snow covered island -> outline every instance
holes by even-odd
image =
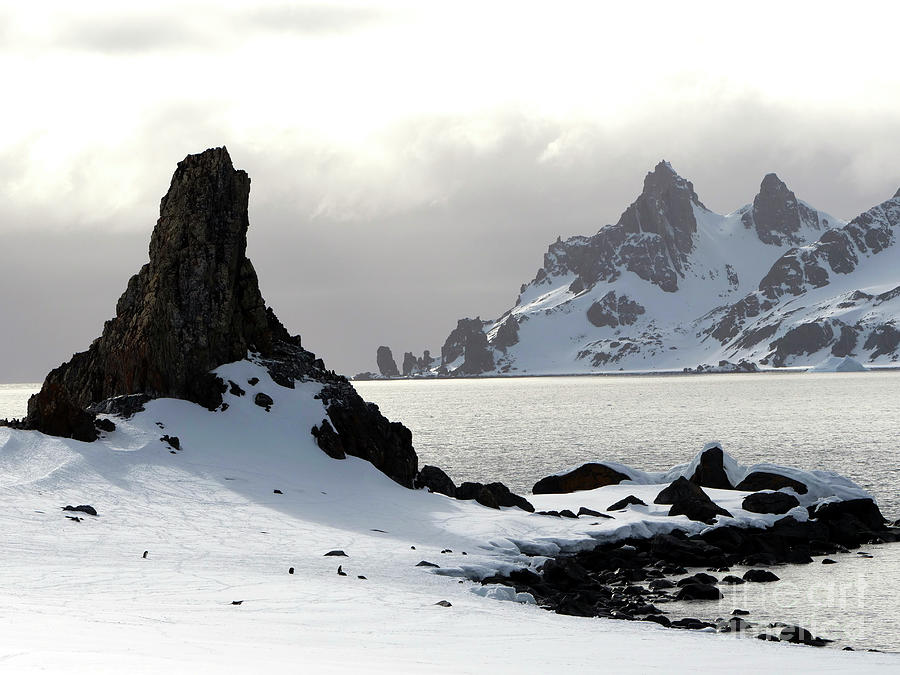
[[[687,464],[659,474],[601,461],[547,477],[525,498],[496,483],[458,485],[436,467],[419,467],[409,430],[386,419],[286,331],[262,299],[252,266],[245,256],[249,180],[221,148],[188,157],[177,168],[150,243],[150,261],[129,283],[100,339],[48,375],[25,420],[0,426],[0,525],[8,534],[0,560],[7,585],[0,657],[10,671],[118,672],[300,670],[314,672],[545,672],[549,670],[643,672],[741,669],[808,672],[836,670],[897,671],[897,655],[803,649],[722,635],[762,635],[766,640],[821,645],[826,641],[798,626],[758,625],[753,616],[670,620],[658,605],[678,597],[696,599],[698,614],[722,584],[772,580],[767,566],[898,537],[867,493],[846,479],[824,471],[800,471],[769,464],[743,467],[712,443]],[[739,561],[755,568],[736,580],[689,568],[727,567]]]

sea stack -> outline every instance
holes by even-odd
[[[146,398],[169,397],[192,401],[213,410],[220,406],[227,385],[210,371],[221,365],[247,358],[251,354],[265,364],[276,383],[293,389],[295,380],[314,380],[324,384],[321,397],[326,403],[329,417],[315,433],[320,446],[332,456],[354,455],[366,459],[401,484],[411,488],[418,464],[408,429],[385,419],[374,405],[364,403],[346,379],[326,369],[324,363],[302,347],[300,337],[290,335],[260,294],[256,272],[246,256],[250,179],[244,171],[235,169],[225,146],[189,156],[179,162],[168,191],[161,201],[160,215],[150,240],[149,261],[129,281],[117,304],[115,317],[105,323],[102,334],[91,346],[48,374],[40,392],[29,400],[26,426],[49,434],[89,441],[96,439],[94,412],[134,413],[135,403],[121,401],[120,396],[137,395]]]

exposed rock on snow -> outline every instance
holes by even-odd
[[[506,486],[499,482],[493,482],[485,485],[477,482],[465,482],[456,488],[455,497],[460,500],[474,500],[483,505],[491,508],[510,507],[517,507],[528,512],[534,512],[534,508],[528,500],[511,492]]]
[[[456,486],[450,477],[441,469],[437,467],[429,465],[425,465],[419,470],[414,481],[414,487],[418,489],[426,488],[433,492],[439,493],[451,497],[456,497]]]
[[[659,493],[653,503],[658,504],[672,504],[669,516],[683,515],[692,520],[712,524],[717,516],[732,517],[730,512],[715,504],[699,486],[683,477],[679,477],[670,485]]]
[[[753,471],[748,474],[735,486],[737,490],[749,491],[772,490],[779,490],[783,488],[790,488],[799,494],[805,494],[809,491],[807,485],[801,481],[794,478],[770,471]]]
[[[699,486],[720,489],[734,489],[725,470],[724,463],[724,453],[721,447],[716,445],[704,449],[700,454],[695,471],[690,478],[691,482]]]
[[[581,490],[590,490],[609,485],[613,485],[629,479],[629,476],[603,463],[587,463],[569,471],[548,476],[538,481],[532,488],[533,494],[556,494],[569,493]]]
[[[795,496],[784,492],[776,491],[774,492],[760,492],[749,495],[743,500],[741,507],[746,511],[755,513],[778,514],[785,514],[800,505],[799,501]]]
[[[635,505],[646,506],[646,503],[633,495],[628,495],[628,496],[609,506],[606,510],[611,511],[623,510],[631,505]]]

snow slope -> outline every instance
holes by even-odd
[[[667,630],[655,625],[562,617],[527,604],[492,601],[470,591],[482,588],[464,577],[541,562],[522,550],[551,552],[588,546],[597,538],[616,537],[645,528],[705,527],[682,518],[667,518],[655,507],[594,526],[592,519],[569,520],[531,515],[517,509],[494,510],[430,493],[403,489],[361,459],[332,460],[319,450],[308,430],[324,416],[316,383],[300,383],[292,390],[279,387],[256,363],[240,362],[218,368],[218,375],[242,384],[258,376],[242,398],[226,392],[227,411],[211,412],[183,400],[159,399],[128,421],[114,418],[118,428],[91,444],[0,427],[0,527],[6,533],[0,564],[4,584],[0,658],[7,672],[265,672],[477,672],[488,668],[503,672],[596,672],[598,662],[611,672],[662,672],[722,669],[740,673],[766,669],[801,672],[898,671],[897,655],[837,652]],[[537,508],[607,505],[622,491],[659,490],[652,482],[672,477],[634,473],[637,483],[572,495],[535,497]],[[100,514],[75,523],[59,508],[67,504],[92,504]],[[825,473],[818,480],[822,492],[860,489]],[[252,396],[261,390],[276,400],[270,412],[253,404]],[[178,436],[181,450],[173,452],[161,435]],[[424,558],[442,566],[433,571],[414,565]],[[350,557],[324,557],[332,549],[343,549]],[[447,609],[433,603],[447,599],[454,605]],[[669,473],[691,471],[688,464]]]

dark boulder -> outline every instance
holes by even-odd
[[[751,569],[744,573],[743,579],[748,582],[763,582],[761,583],[778,581],[781,579],[769,570],[757,569]]]
[[[745,579],[732,575],[726,575],[721,581],[722,584],[731,585],[738,585],[746,583]]]
[[[809,507],[810,516],[817,520],[828,523],[833,523],[839,521],[855,521],[864,527],[876,531],[884,529],[886,521],[876,503],[870,499],[855,499],[852,500],[829,502]]]
[[[258,392],[253,398],[253,402],[261,408],[265,408],[267,413],[272,407],[275,403],[269,395],[263,392]]]
[[[99,431],[110,433],[115,431],[116,427],[115,423],[111,420],[107,418],[97,418],[93,421],[95,426]]]
[[[707,628],[713,628],[716,626],[712,623],[694,618],[687,617],[687,618],[678,619],[671,622],[670,626],[674,628],[679,628],[691,630],[701,630]],[[713,599],[711,598],[700,598],[703,599]]]
[[[798,626],[780,623],[776,623],[771,626],[775,632],[759,634],[757,637],[764,640],[786,642],[794,644],[800,644],[811,646],[823,647],[833,641],[814,636],[809,630]]]
[[[456,499],[467,500],[475,499],[478,503],[491,508],[510,507],[517,507],[528,512],[534,512],[534,507],[524,498],[511,492],[505,485],[499,482],[490,483],[485,485],[477,482],[465,482],[456,488]]]
[[[629,480],[628,476],[602,463],[586,463],[566,473],[553,475],[543,478],[536,483],[531,491],[535,494],[558,494],[569,493],[581,490],[589,490],[619,483],[625,480]]]
[[[716,600],[721,599],[723,595],[716,586],[709,584],[703,584],[696,583],[689,584],[681,588],[676,597],[676,600]]]
[[[46,381],[41,390],[30,398],[28,405],[29,412],[26,423],[29,428],[37,429],[50,435],[72,438],[76,440],[88,442],[96,440],[98,432],[94,424],[95,416],[73,403],[64,385],[58,382]]]
[[[720,447],[714,446],[704,450],[701,455],[699,463],[694,473],[690,478],[691,482],[699,486],[717,489],[734,489],[728,478],[724,468],[724,452]]]
[[[800,505],[799,500],[793,495],[784,492],[777,491],[773,492],[762,492],[754,493],[745,497],[740,508],[754,513],[767,514],[783,514]]]
[[[630,495],[625,498],[609,506],[606,510],[611,511],[623,510],[631,505],[639,505],[646,506],[645,502],[633,495]]]
[[[606,514],[601,513],[583,506],[582,505],[577,513],[578,516],[586,515],[586,516],[611,519],[613,517]]]
[[[96,510],[93,506],[89,505],[82,505],[74,506],[68,505],[62,508],[62,510],[72,512],[79,512],[94,516],[97,516],[98,514]]]
[[[792,488],[799,494],[807,494],[808,488],[804,483],[783,475],[764,471],[754,471],[747,475],[734,489],[743,491],[754,492],[764,490],[779,490],[783,488]]]
[[[730,513],[713,502],[700,487],[683,477],[679,478],[660,492],[653,502],[657,504],[672,504],[668,516],[683,515],[693,520],[710,524],[714,522],[717,515],[731,517]]]
[[[398,377],[400,373],[389,346],[379,346],[376,355],[376,362],[380,373],[385,377]]]
[[[683,587],[691,584],[714,585],[718,583],[718,579],[712,575],[700,572],[682,579],[677,582],[677,587]]]
[[[452,480],[443,470],[438,467],[430,465],[425,465],[420,469],[415,478],[413,486],[417,489],[428,488],[431,492],[443,494],[450,497],[456,497],[456,487]]]
[[[750,623],[738,616],[733,616],[719,625],[719,631],[724,633],[741,632],[749,631],[754,625]]]

